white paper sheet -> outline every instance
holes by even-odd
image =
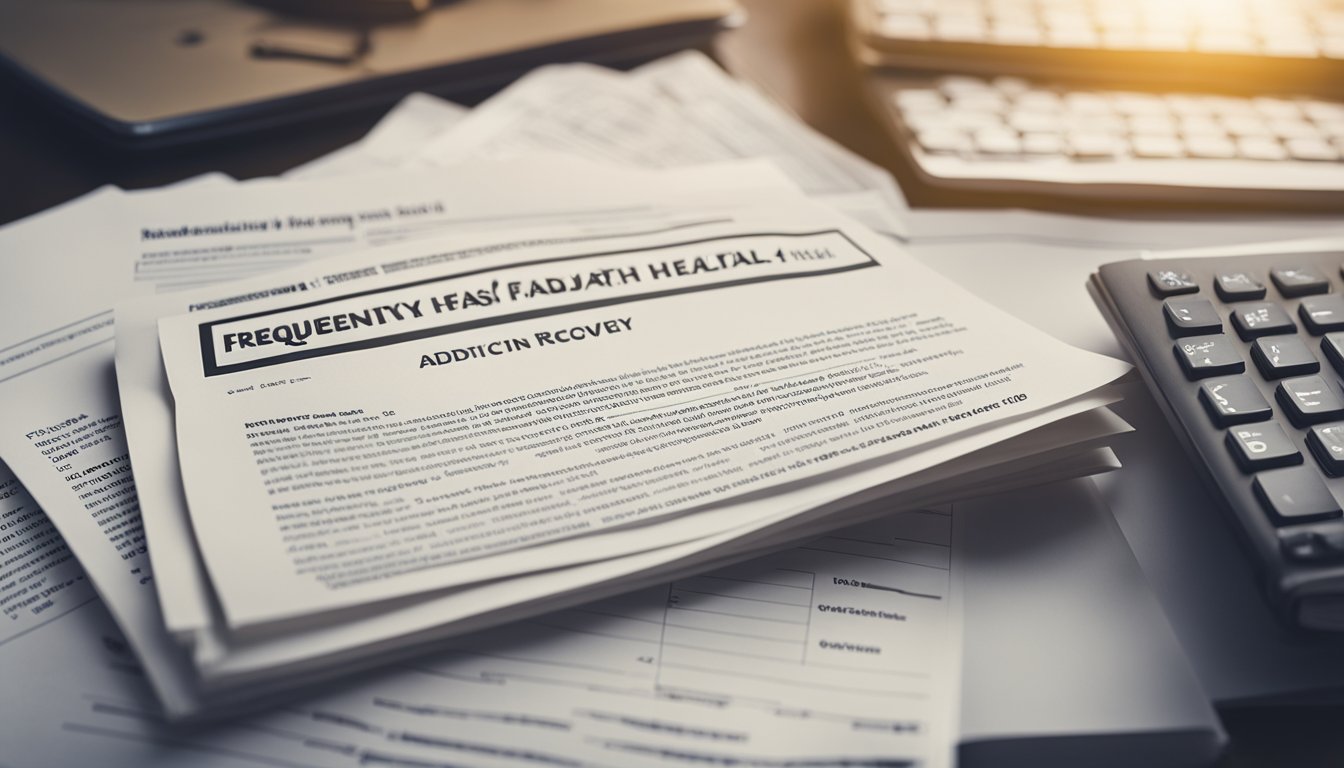
[[[159,323],[163,350],[178,409],[178,440],[186,492],[205,561],[231,626],[243,627],[455,585],[471,580],[582,561],[545,557],[537,544],[650,520],[788,480],[796,482],[863,459],[903,452],[1079,395],[1118,375],[1123,367],[1070,350],[998,313],[983,314],[951,284],[941,284],[862,228],[802,206],[783,215],[669,235],[606,241],[592,256],[575,256],[573,247],[522,248],[502,260],[436,283],[401,275],[360,281],[344,299],[260,302],[240,317],[234,309],[206,311]],[[462,484],[512,490],[485,513],[509,522],[489,523],[450,498]],[[382,320],[303,340],[314,314]],[[446,433],[481,446],[464,464],[434,447]],[[259,472],[254,457],[283,462],[295,450],[309,463]],[[363,522],[354,540],[327,526],[330,516]],[[494,571],[489,556],[513,550],[529,562]],[[623,514],[611,517],[606,493],[586,495],[611,481]],[[296,333],[290,343],[243,346],[272,333]],[[423,375],[449,375],[452,389],[425,388]],[[688,426],[707,404],[723,411],[708,422]],[[328,450],[342,451],[339,473],[317,455]],[[479,344],[482,358],[441,365]],[[862,394],[873,375],[882,381],[881,399]],[[619,490],[623,472],[640,479],[633,491]],[[583,540],[583,558],[617,554],[604,552]],[[631,491],[644,500],[643,514],[633,517]],[[404,453],[391,448],[407,433],[414,436]],[[762,424],[780,402],[790,412]],[[581,484],[570,489],[542,479],[551,477]],[[731,361],[706,357],[736,349]],[[588,277],[566,288],[570,273]]]
[[[11,466],[46,510],[80,558],[134,641],[160,621],[157,607],[135,595],[152,583],[136,498],[129,480],[112,364],[111,301],[176,285],[259,271],[359,242],[414,237],[429,222],[469,229],[526,207],[527,193],[533,194],[532,215],[567,215],[554,207],[554,188],[565,188],[571,205],[578,197],[567,177],[574,166],[556,160],[553,174],[537,179],[538,164],[515,165],[514,175],[496,165],[488,176],[473,177],[469,170],[451,177],[437,172],[271,186],[234,186],[216,178],[174,190],[98,196],[42,222],[53,235],[38,237],[19,224],[3,233],[16,247],[5,251],[25,260],[24,280],[7,285],[2,307],[6,356],[0,359],[0,421],[0,455],[14,455]],[[623,187],[632,176],[616,169],[592,169],[590,202],[607,201],[606,219],[622,218],[635,230],[644,226],[644,212]],[[137,649],[165,661],[159,681],[171,710],[189,709],[190,696],[174,668],[175,654],[149,635]],[[760,165],[687,172],[728,193],[763,177],[779,184],[777,175]],[[80,443],[50,440],[50,430],[60,423],[80,429]],[[199,608],[185,600],[170,603],[199,624]],[[86,261],[97,269],[89,282],[69,280]],[[314,237],[309,228],[343,230],[341,235]],[[153,555],[172,559],[178,553],[163,547]],[[510,194],[486,194],[491,185],[502,185]],[[96,260],[87,259],[91,251],[107,254]],[[360,211],[377,220],[360,223]],[[181,238],[193,244],[164,246]]]
[[[698,570],[745,552],[795,541],[813,531],[825,531],[847,520],[860,520],[872,513],[872,506],[893,497],[909,505],[927,504],[1024,484],[1046,482],[1064,476],[1081,476],[1116,468],[1108,452],[1061,449],[1058,455],[1043,455],[1040,461],[1011,461],[1012,448],[997,445],[963,463],[920,473],[903,481],[891,482],[884,466],[815,486],[804,500],[820,505],[804,515],[786,512],[758,524],[736,528],[719,535],[661,549],[557,571],[544,572],[427,597],[423,601],[393,605],[332,626],[302,630],[257,642],[235,642],[217,631],[200,637],[195,660],[205,682],[224,687],[273,681],[279,671],[331,676],[333,667],[344,672],[384,659],[392,649],[532,615],[550,606],[576,604]],[[832,504],[821,503],[828,494],[839,494],[855,486],[868,489]],[[1082,419],[1104,399],[1073,405]],[[1094,441],[1113,433],[1113,428],[1085,427]],[[744,511],[758,516],[770,510],[759,503]],[[992,441],[1000,430],[1006,435],[1018,431],[1001,428],[987,434]],[[969,485],[963,478],[968,471],[981,479]],[[1045,441],[1057,444],[1061,435]]]
[[[305,180],[388,170],[398,167],[417,152],[433,136],[449,128],[467,114],[466,109],[445,100],[424,93],[414,93],[404,98],[387,113],[363,139],[289,170],[283,174],[283,178]]]
[[[697,544],[656,555],[631,557],[622,562],[587,568],[563,579],[545,575],[527,584],[515,583],[478,594],[455,594],[355,620],[330,630],[301,632],[268,643],[220,646],[220,638],[198,646],[198,660],[207,681],[270,676],[301,663],[330,662],[333,656],[350,662],[352,651],[365,655],[375,652],[378,644],[433,630],[477,614],[492,622],[504,620],[498,613],[513,606],[529,613],[537,609],[531,605],[518,605],[526,600],[555,599],[556,593],[579,590],[600,580],[625,579],[661,562],[694,554]],[[231,288],[210,291],[164,296],[149,304],[134,305],[118,312],[118,349],[122,396],[138,430],[151,424],[161,425],[131,441],[138,466],[147,466],[137,475],[142,488],[149,482],[180,489],[180,478],[173,463],[142,462],[135,445],[173,446],[171,420],[154,334],[154,317],[164,312],[180,311],[186,304],[235,294]],[[889,472],[879,469],[830,483],[834,488],[813,488],[815,503],[853,490],[888,483],[883,492],[896,493],[902,488],[891,486]],[[1069,437],[1067,432],[1043,439],[1036,447],[1025,441],[1015,442],[1011,451],[1025,456],[1046,447],[1112,433],[1109,427],[1097,432],[1090,427]],[[985,482],[984,466],[961,461],[946,467],[944,477],[958,477],[971,472]],[[180,539],[153,538],[177,551],[194,552],[194,542],[184,531]],[[962,480],[943,494],[980,493]],[[935,479],[926,472],[910,479],[909,489]],[[385,250],[384,256],[397,264],[406,261]],[[355,256],[325,262],[325,266],[361,257]],[[1018,470],[1005,472],[1011,484],[1018,476]],[[1098,471],[1095,466],[1075,470],[1080,473]],[[1067,471],[1064,464],[1055,464],[1055,471]],[[149,314],[129,310],[152,308]],[[173,514],[186,518],[180,506]],[[750,533],[744,530],[733,535],[743,537]],[[989,434],[986,443],[999,436]]]
[[[589,65],[564,65],[539,68],[481,105],[458,124],[431,140],[412,163],[450,165],[471,158],[504,158],[551,153],[625,165],[659,168],[743,158],[766,158],[774,162],[810,196],[829,202],[880,232],[903,232],[899,212],[906,208],[903,197],[887,173],[810,129],[746,86],[731,79],[701,53],[688,52],[647,65],[628,75]]]
[[[29,768],[95,763],[101,766],[394,765],[428,764],[641,766],[728,761],[761,766],[802,759],[814,765],[948,765],[955,705],[958,612],[948,513],[932,510],[902,514],[749,563],[454,642],[439,652],[334,693],[214,728],[175,728],[162,724],[125,645],[97,602],[77,604],[72,593],[61,594],[61,615],[25,635],[0,642],[0,671],[12,689],[42,690],[42,697],[6,697],[0,728],[6,763]]]

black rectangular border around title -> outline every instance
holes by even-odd
[[[699,239],[639,248],[579,254],[517,263],[445,275],[337,296],[279,309],[262,311],[203,323],[198,326],[204,376],[208,378],[264,368],[296,361],[420,340],[446,334],[542,317],[709,290],[715,290],[755,283],[841,273],[880,265],[872,255],[839,228],[805,232],[752,232]],[[510,269],[578,260],[642,253],[726,240],[755,237],[804,238],[828,234],[837,234],[869,260],[865,263],[789,274],[753,277],[699,286],[691,286],[528,311],[439,326],[326,347],[300,350],[262,359],[222,366],[216,365],[212,331],[216,326],[333,303],[340,301]]]

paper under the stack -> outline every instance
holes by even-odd
[[[964,444],[941,446],[950,460],[922,470],[879,462],[716,510],[716,524],[703,531],[694,513],[654,525],[670,526],[628,553],[616,538],[605,560],[585,551],[563,568],[445,590],[441,584],[420,596],[380,602],[243,635],[228,630],[198,558],[176,465],[171,406],[165,398],[153,319],[192,308],[184,295],[143,316],[124,311],[117,318],[118,371],[155,579],[145,563],[134,492],[125,473],[115,394],[110,388],[110,318],[99,311],[115,298],[245,275],[330,253],[450,232],[474,233],[434,250],[423,244],[371,260],[385,273],[433,269],[420,256],[463,247],[493,228],[510,227],[503,240],[517,242],[522,230],[575,222],[563,235],[574,252],[591,252],[594,238],[687,236],[696,227],[732,228],[734,215],[782,224],[771,229],[794,232],[805,217],[780,222],[741,204],[790,198],[775,175],[741,167],[651,175],[530,160],[439,173],[423,172],[311,183],[261,180],[237,188],[215,181],[176,191],[105,195],[78,210],[82,225],[42,237],[53,282],[85,266],[80,249],[107,248],[120,254],[99,263],[106,275],[52,303],[42,285],[29,286],[44,302],[15,298],[6,311],[35,343],[3,361],[6,423],[16,427],[41,426],[92,431],[98,441],[81,444],[80,468],[94,473],[68,480],[20,429],[0,437],[0,450],[61,527],[136,649],[169,712],[177,716],[384,661],[439,637],[659,582],[893,508],[864,502],[897,492],[900,504],[916,507],[996,489],[1113,468],[1113,459],[1099,445],[1124,425],[1093,410],[1108,400],[1103,394],[1036,414],[1035,421],[997,427]],[[556,151],[602,135],[616,148],[607,159],[666,166],[679,153],[643,151],[639,142],[693,141],[696,124],[712,139],[685,153],[686,159],[724,159],[767,147],[807,189],[882,229],[897,229],[889,180],[743,93],[690,57],[666,64],[687,70],[667,83],[696,83],[700,91],[676,101],[652,74],[594,82],[590,68],[574,68],[586,85],[571,95],[616,94],[601,111],[576,110],[567,121],[529,120],[475,134],[517,137],[513,155],[537,150],[530,141],[543,135]],[[536,103],[544,110],[567,67],[536,74],[500,96],[500,104]],[[385,166],[406,155],[404,146],[367,155],[352,152],[327,169]],[[334,289],[319,278],[341,272],[324,266],[288,283],[315,292]],[[610,119],[619,107],[626,116],[652,110],[661,122]],[[460,125],[499,118],[489,102]],[[948,635],[934,626],[920,641],[934,648]],[[734,318],[760,320],[747,303],[732,309]],[[756,133],[736,147],[727,138],[755,126]],[[634,528],[602,534],[627,538],[649,534]],[[110,497],[109,506],[90,515],[86,505]],[[1066,372],[1069,386],[1081,385],[1082,369]],[[192,228],[190,242],[173,240],[178,228]],[[453,127],[432,143],[452,147]],[[858,233],[864,229],[846,221],[839,229]],[[346,274],[335,289],[353,290]],[[267,220],[288,225],[266,232]],[[150,592],[157,586],[164,615]],[[211,296],[240,297],[231,289]]]

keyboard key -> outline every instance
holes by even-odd
[[[897,91],[893,98],[898,107],[903,111],[926,111],[932,109],[942,109],[946,104],[946,99],[940,92],[927,88],[910,88]]]
[[[1220,123],[1211,117],[1196,115],[1181,116],[1179,123],[1181,133],[1189,138],[1226,139],[1226,134]]]
[[[1227,433],[1226,442],[1234,458],[1243,471],[1250,473],[1262,470],[1299,464],[1303,461],[1301,454],[1292,440],[1277,423],[1269,422],[1264,424],[1234,428]]]
[[[930,129],[921,131],[917,134],[916,139],[920,146],[926,151],[933,154],[956,154],[970,149],[972,145],[969,137],[960,131],[951,129],[940,130]]]
[[[1062,137],[1055,133],[1041,133],[1025,133],[1022,138],[1022,147],[1024,152],[1029,155],[1059,156],[1064,153],[1065,148]]]
[[[1073,91],[1073,93],[1064,95],[1064,103],[1070,111],[1080,114],[1114,114],[1110,108],[1110,102],[1104,95],[1097,93],[1087,93],[1087,91]]]
[[[1194,380],[1225,374],[1241,373],[1245,371],[1245,363],[1235,343],[1222,334],[1209,336],[1191,337],[1174,346],[1174,352],[1189,379]]]
[[[1344,400],[1339,393],[1338,388],[1319,375],[1283,380],[1276,389],[1276,396],[1294,424],[1300,428],[1315,424],[1337,420],[1344,418]]]
[[[1252,357],[1261,373],[1267,379],[1277,379],[1292,376],[1300,376],[1319,372],[1321,366],[1312,352],[1300,338],[1294,336],[1268,337],[1257,339],[1252,348]]]
[[[1174,137],[1178,130],[1176,121],[1168,114],[1160,115],[1136,115],[1128,118],[1130,132],[1136,135],[1156,137]]]
[[[1302,104],[1302,109],[1309,118],[1315,122],[1320,123],[1336,120],[1344,121],[1344,105],[1316,100],[1312,100]]]
[[[1173,336],[1178,338],[1188,336],[1221,333],[1223,328],[1221,319],[1211,302],[1205,299],[1169,299],[1164,302],[1164,313]]]
[[[1224,301],[1232,302],[1239,301],[1261,299],[1265,296],[1267,290],[1264,284],[1247,272],[1223,272],[1216,275],[1215,289],[1218,294]]]
[[[1022,150],[1021,142],[1016,132],[1005,128],[986,128],[976,132],[974,138],[976,149],[981,153],[997,155],[1019,155]]]
[[[1150,285],[1160,296],[1169,296],[1182,294],[1195,293],[1199,291],[1199,286],[1192,276],[1185,272],[1177,270],[1153,270],[1148,273]]]
[[[1232,140],[1222,136],[1206,135],[1191,135],[1186,138],[1185,142],[1186,150],[1190,156],[1203,159],[1230,159],[1237,156],[1237,147]]]
[[[1303,466],[1271,470],[1258,474],[1253,482],[1254,491],[1275,523],[1281,525],[1310,522],[1341,517],[1340,507],[1315,469]]]
[[[1330,333],[1323,338],[1321,344],[1322,350],[1337,372],[1344,376],[1344,333]]]
[[[1329,524],[1332,530],[1328,536],[1319,530],[1300,530],[1289,528],[1279,533],[1282,552],[1287,559],[1302,563],[1319,563],[1337,560],[1344,555],[1344,550],[1340,550],[1340,544],[1344,537],[1344,524],[1333,522]]]
[[[1312,427],[1308,434],[1307,442],[1313,454],[1324,471],[1330,475],[1338,477],[1344,474],[1344,424],[1332,424]]]
[[[1239,307],[1231,316],[1233,324],[1240,336],[1247,341],[1263,336],[1284,334],[1296,332],[1296,326],[1289,315],[1279,304],[1271,302],[1260,302]]]
[[[1238,140],[1237,144],[1239,156],[1245,159],[1263,161],[1280,161],[1288,158],[1288,152],[1277,140],[1269,138],[1245,137]]]
[[[1275,119],[1287,120],[1300,118],[1302,114],[1301,109],[1295,102],[1271,97],[1255,97],[1250,100],[1251,106],[1260,114],[1268,118]]]
[[[1329,292],[1330,284],[1327,278],[1311,268],[1288,267],[1272,269],[1270,273],[1271,279],[1284,297],[1293,297],[1324,293]]]
[[[1123,149],[1123,142],[1117,137],[1107,133],[1074,132],[1069,135],[1069,144],[1072,155],[1076,158],[1093,160],[1112,159]]]
[[[1224,117],[1222,124],[1227,133],[1240,139],[1253,138],[1270,138],[1273,134],[1268,124],[1258,116],[1243,116]]]
[[[1267,420],[1272,416],[1272,409],[1252,379],[1245,376],[1236,376],[1209,380],[1201,384],[1199,394],[1200,399],[1216,425],[1221,428],[1225,428],[1240,424]]]
[[[922,16],[902,14],[892,14],[882,18],[879,27],[882,35],[886,37],[913,40],[927,40],[931,38],[932,32],[927,20]]]
[[[1284,141],[1289,142],[1300,140],[1319,140],[1319,134],[1312,124],[1302,119],[1275,119],[1270,121],[1268,125],[1273,134]]]
[[[1286,141],[1287,152],[1294,160],[1309,161],[1335,161],[1341,158],[1340,152],[1324,139],[1316,136],[1291,138]]]
[[[1344,295],[1336,294],[1327,295],[1303,299],[1299,307],[1299,315],[1307,329],[1314,335],[1320,335],[1328,332],[1344,330]]]
[[[1184,157],[1184,147],[1181,141],[1173,136],[1151,135],[1137,135],[1130,139],[1135,156],[1142,158],[1155,159],[1167,159]]]
[[[1021,109],[1030,111],[1045,112],[1056,114],[1065,107],[1059,94],[1053,91],[1040,89],[1031,89],[1017,97],[1016,104]]]
[[[1057,132],[1061,126],[1057,115],[1049,112],[1018,109],[1007,116],[1007,122],[1012,128],[1025,134],[1040,133],[1052,134]]]
[[[1031,83],[1025,79],[1014,77],[1001,76],[996,78],[992,81],[992,85],[1000,92],[1010,96],[1019,96],[1029,91],[1031,87]]]

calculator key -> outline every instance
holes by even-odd
[[[1334,367],[1336,371],[1344,375],[1344,333],[1329,333],[1322,339],[1321,346],[1323,351]]]
[[[1199,292],[1199,285],[1188,273],[1177,270],[1153,270],[1148,273],[1148,278],[1153,289],[1161,296],[1167,296]]]
[[[1188,378],[1194,380],[1219,375],[1245,372],[1245,363],[1235,343],[1228,336],[1218,335],[1190,337],[1175,345],[1174,351]]]
[[[1314,294],[1326,293],[1330,287],[1329,280],[1314,269],[1301,267],[1271,269],[1270,273],[1271,279],[1284,297],[1295,297]]]
[[[1283,337],[1268,337],[1257,339],[1252,347],[1252,358],[1263,376],[1268,379],[1277,379],[1292,376],[1300,376],[1319,372],[1320,366],[1315,356],[1303,341],[1294,335]]]
[[[1331,424],[1312,427],[1308,434],[1307,443],[1320,465],[1329,475],[1338,477],[1344,474],[1344,424]]]
[[[1332,331],[1344,330],[1344,295],[1338,294],[1328,294],[1323,296],[1304,298],[1299,307],[1299,315],[1307,329],[1314,335],[1319,335]]]
[[[1223,300],[1228,302],[1263,299],[1266,294],[1266,286],[1248,272],[1226,272],[1216,274],[1215,286],[1217,293]]]
[[[1301,427],[1344,418],[1344,400],[1339,393],[1338,388],[1320,376],[1307,376],[1302,378],[1287,379],[1280,383],[1276,390],[1276,396],[1296,426]]]
[[[1276,422],[1234,428],[1227,433],[1226,441],[1230,451],[1240,467],[1247,473],[1302,463],[1302,457],[1294,442]]]
[[[1205,299],[1169,299],[1164,302],[1164,313],[1173,336],[1178,337],[1216,333],[1221,333],[1223,329],[1221,319],[1211,302]]]
[[[1272,302],[1259,302],[1240,306],[1231,316],[1232,322],[1238,333],[1243,339],[1248,341],[1262,336],[1286,334],[1296,332],[1296,325],[1288,314],[1279,304]]]
[[[1338,522],[1329,523],[1331,529],[1329,537],[1320,530],[1298,530],[1290,528],[1280,532],[1280,541],[1282,552],[1287,559],[1303,563],[1321,563],[1340,559],[1344,552],[1339,546],[1344,537],[1344,525]]]
[[[1253,380],[1245,376],[1236,376],[1209,380],[1200,385],[1199,397],[1216,425],[1223,428],[1239,424],[1263,421],[1272,417],[1272,409]]]
[[[1305,466],[1298,466],[1268,471],[1258,474],[1253,482],[1254,491],[1275,523],[1280,525],[1309,522],[1340,517],[1341,509],[1315,469]]]

